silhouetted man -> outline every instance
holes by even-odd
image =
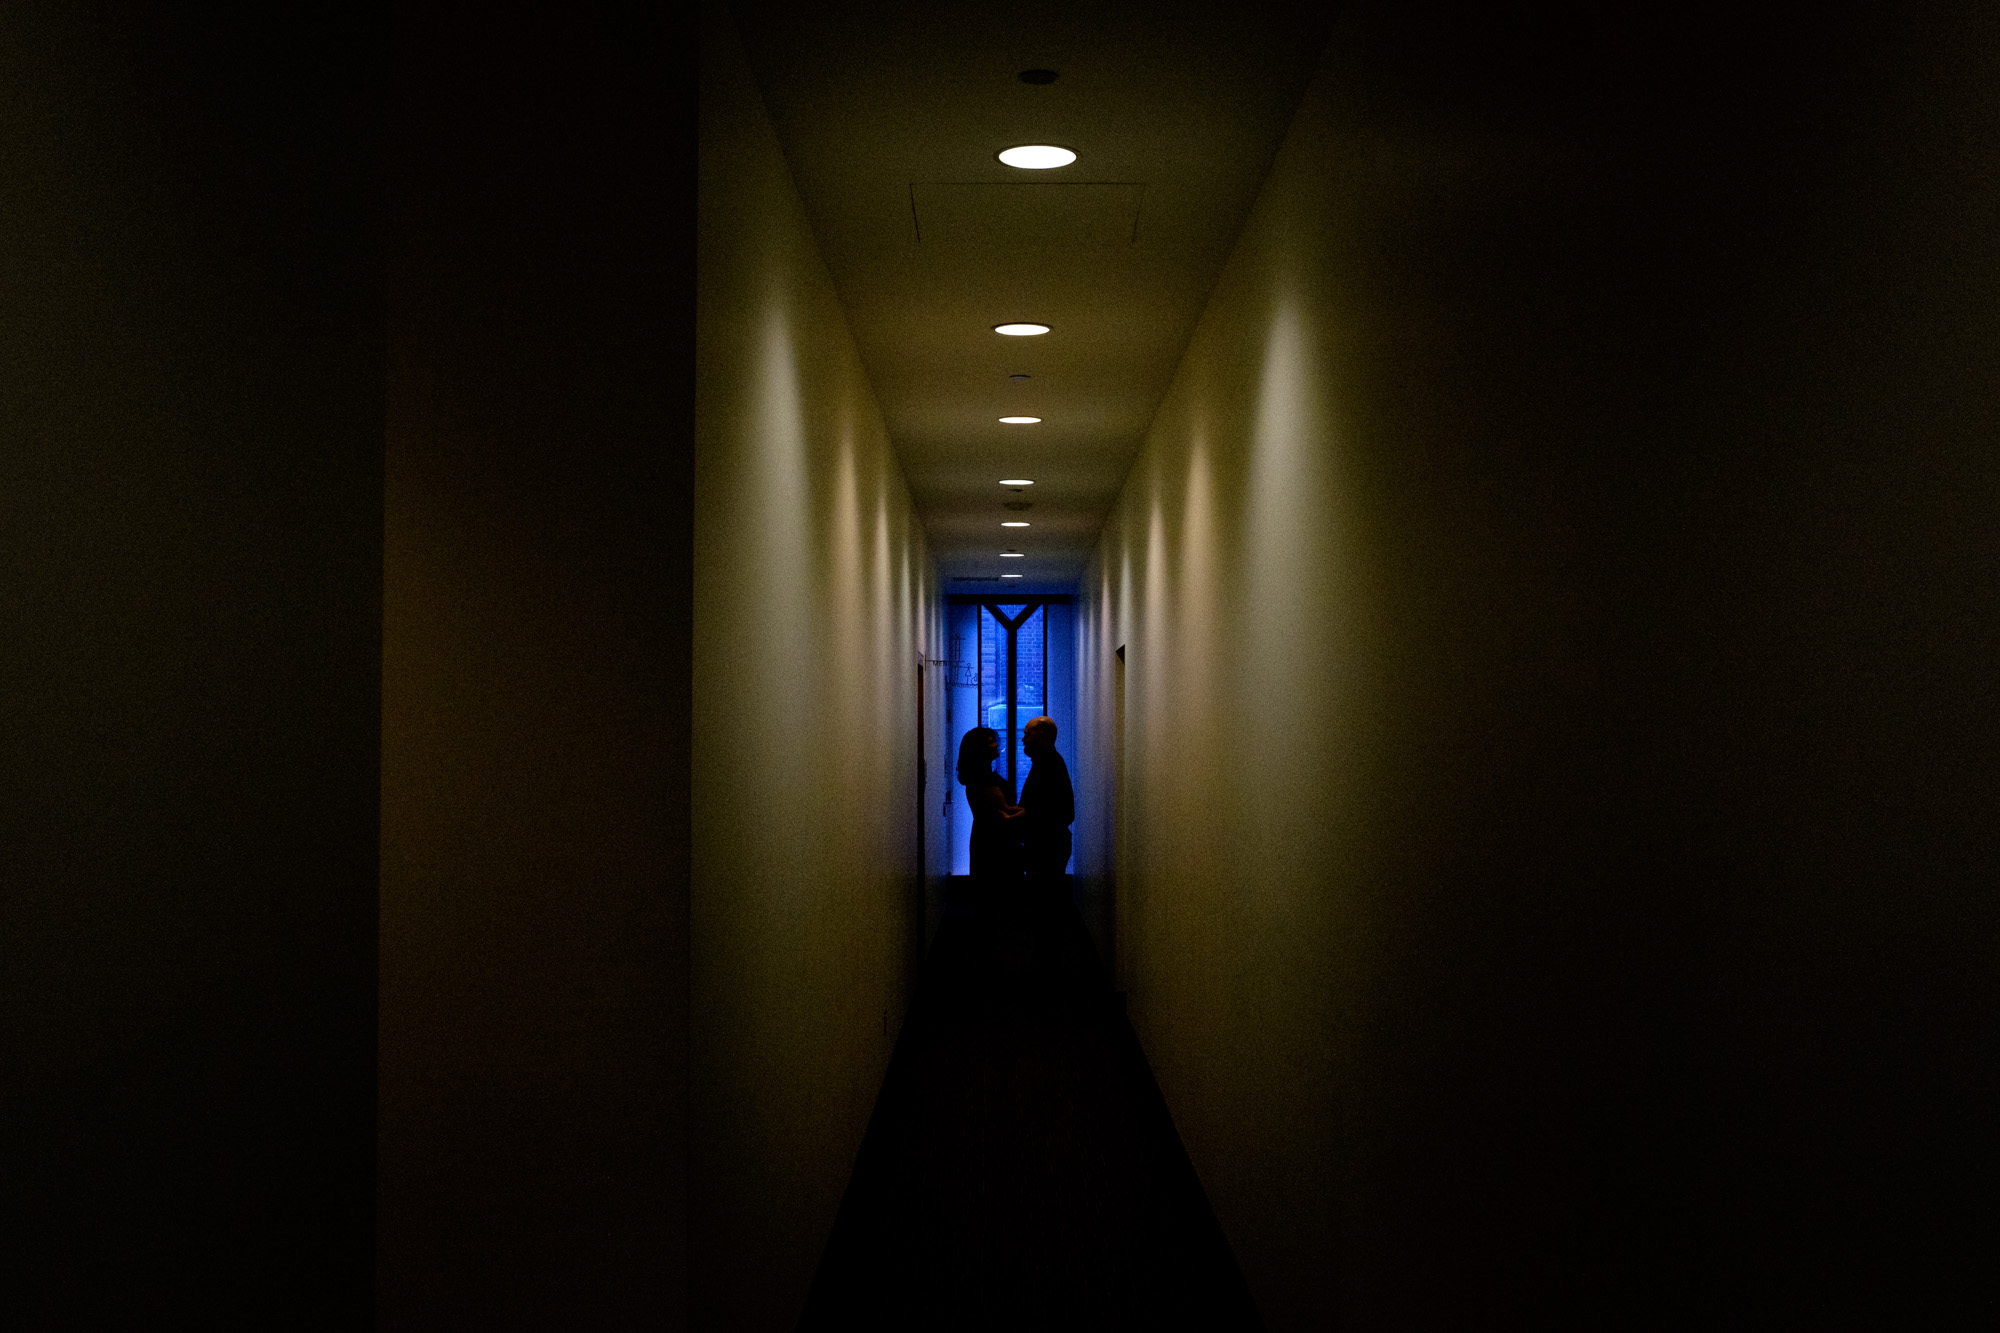
[[[1059,880],[1066,870],[1072,847],[1071,825],[1074,819],[1074,793],[1066,763],[1056,749],[1057,726],[1048,716],[1038,716],[1027,723],[1023,732],[1023,750],[1034,761],[1032,771],[1022,785],[1019,801],[1024,811],[1022,838],[1025,867],[1030,881],[1044,883]]]

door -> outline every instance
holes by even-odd
[[[1110,862],[1112,890],[1108,897],[1108,917],[1104,945],[1116,989],[1122,993],[1128,989],[1123,960],[1123,951],[1118,948],[1118,935],[1121,925],[1129,920],[1131,883],[1129,840],[1127,830],[1126,754],[1126,648],[1121,645],[1117,648],[1112,666],[1113,683],[1112,807],[1108,833],[1112,844]]]

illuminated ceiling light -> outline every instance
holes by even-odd
[[[1023,574],[1007,573],[999,576],[1004,579],[1016,579],[1025,577]]]
[[[1023,145],[1009,148],[997,154],[999,161],[1012,167],[1030,170],[1042,170],[1067,166],[1076,160],[1078,154],[1068,149],[1053,145]]]
[[[1035,424],[1041,422],[1042,418],[1031,416],[1008,416],[997,419],[1001,424]]]
[[[1039,336],[1049,332],[1051,327],[1044,324],[1029,322],[1015,322],[993,326],[993,331],[1006,336]]]
[[[997,483],[1006,486],[1016,486],[1014,487],[1034,485],[1033,481],[1029,479],[1004,479]]]
[[[1031,525],[1026,521],[1003,521],[1000,526],[1011,528],[1023,528]]]
[[[1004,551],[1000,553],[1001,558],[1024,558],[1024,553],[1016,551]]]

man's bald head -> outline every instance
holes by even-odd
[[[1028,720],[1023,729],[1024,748],[1031,754],[1054,747],[1057,736],[1057,726],[1054,720],[1045,715]]]

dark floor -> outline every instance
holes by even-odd
[[[1034,910],[996,913],[957,903],[941,925],[915,1005],[898,1044],[800,1325],[804,1329],[867,1327],[954,1329],[1170,1328],[1261,1329],[1260,1319],[1179,1140],[1136,1040],[1063,885],[1043,894]]]

